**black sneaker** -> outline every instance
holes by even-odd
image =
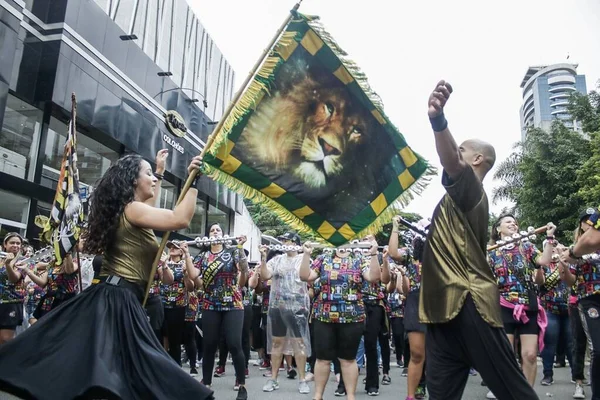
[[[408,375],[408,368],[403,368],[401,375],[403,377],[407,377]]]
[[[248,398],[248,394],[246,389],[245,386],[240,386],[236,397],[236,400],[247,400]]]
[[[550,386],[552,385],[554,381],[553,382],[553,377],[548,376],[544,376],[544,377],[541,381],[541,385],[544,386]]]
[[[288,370],[287,374],[287,378],[290,379],[295,379],[297,375],[296,369],[292,368]]]
[[[345,387],[341,386],[338,386],[334,393],[334,396],[339,397],[347,396],[346,395],[346,391]]]
[[[386,375],[383,376],[382,381],[382,385],[389,385],[391,384],[391,380],[390,376],[386,374]]]
[[[190,374],[193,378],[194,377],[198,375],[198,372],[196,368],[194,367],[193,366],[190,370]]]
[[[372,387],[366,390],[368,396],[377,396],[379,395],[379,391],[378,388]]]

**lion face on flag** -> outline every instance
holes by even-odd
[[[322,191],[339,176],[352,176],[352,170],[357,168],[355,162],[361,149],[368,140],[371,130],[370,121],[360,107],[355,107],[347,91],[341,87],[324,87],[310,77],[307,77],[287,90],[275,92],[273,96],[263,100],[243,132],[240,147],[244,149],[244,158],[248,159],[252,165],[261,169],[274,171],[278,174],[291,174],[303,184],[306,190]]]

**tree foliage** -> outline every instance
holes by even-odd
[[[493,201],[509,200],[515,203],[514,212],[519,220],[521,226],[542,226],[549,222],[554,222],[559,227],[558,240],[570,240],[570,232],[576,224],[579,211],[586,206],[580,194],[580,185],[578,181],[579,171],[591,154],[590,141],[580,134],[568,129],[561,122],[556,121],[548,132],[535,128],[529,130],[524,141],[516,145],[514,153],[501,163],[494,177],[502,181],[502,185],[494,190]]]
[[[600,93],[593,91],[586,96],[579,93],[576,93],[571,96],[568,109],[571,114],[583,128],[589,139],[590,154],[586,159],[578,173],[577,180],[579,187],[579,195],[588,206],[598,206],[600,203]]]

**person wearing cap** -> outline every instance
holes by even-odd
[[[562,278],[567,285],[576,285],[576,292],[578,299],[578,307],[584,329],[590,346],[592,362],[590,368],[590,378],[592,385],[592,400],[600,400],[600,231],[600,211],[595,208],[589,208],[580,215],[578,234],[574,245],[562,252],[561,257],[562,262],[571,264],[569,268],[562,266],[561,271]],[[582,384],[583,378],[582,374],[576,377],[576,386],[574,398],[585,398]]]
[[[23,320],[23,305],[25,293],[25,289],[23,283],[24,275],[15,265],[23,243],[23,239],[18,233],[10,232],[5,237],[3,241],[3,246],[4,250],[7,254],[5,258],[0,259],[0,345],[4,344],[15,337],[16,328],[22,324]]]
[[[181,365],[181,346],[184,338],[186,310],[189,299],[188,292],[194,290],[194,279],[198,276],[198,271],[194,268],[187,244],[174,241],[170,241],[166,245],[169,253],[169,257],[167,261],[161,265],[163,276],[166,276],[168,282],[173,276],[172,283],[163,285],[162,296],[164,307],[165,322],[167,337],[169,345],[168,352],[177,364]],[[192,341],[188,339],[185,344],[186,350],[189,356],[192,345]]]
[[[277,378],[284,354],[290,367],[293,354],[299,367],[299,392],[303,394],[311,393],[305,378],[305,367],[307,358],[310,353],[310,337],[308,323],[308,313],[310,306],[307,284],[300,279],[299,272],[303,256],[298,253],[301,242],[300,238],[295,232],[287,232],[278,238],[282,241],[284,254],[278,255],[266,262],[268,247],[260,246],[261,257],[260,272],[260,280],[265,281],[271,279],[271,292],[268,310],[267,335],[267,350],[271,355],[271,376],[263,388],[263,391],[268,392],[279,389]]]

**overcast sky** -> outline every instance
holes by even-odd
[[[386,113],[399,129],[413,149],[439,167],[427,114],[427,99],[438,80],[445,79],[453,85],[454,91],[445,111],[452,132],[459,143],[467,138],[478,138],[488,141],[496,147],[498,162],[510,154],[512,145],[520,139],[519,109],[522,97],[520,84],[529,65],[571,62],[579,64],[578,73],[586,75],[588,91],[592,90],[600,78],[600,0],[507,0],[500,2],[461,0],[398,1],[394,0],[304,0],[299,12],[320,16],[326,28],[368,76],[371,85],[383,100]],[[236,72],[236,85],[240,85],[294,4],[294,0],[188,0],[205,27]],[[425,192],[408,206],[407,210],[429,216],[444,192],[437,176]],[[489,176],[484,183],[489,196],[496,183]],[[491,204],[493,211],[499,211],[504,204]]]

